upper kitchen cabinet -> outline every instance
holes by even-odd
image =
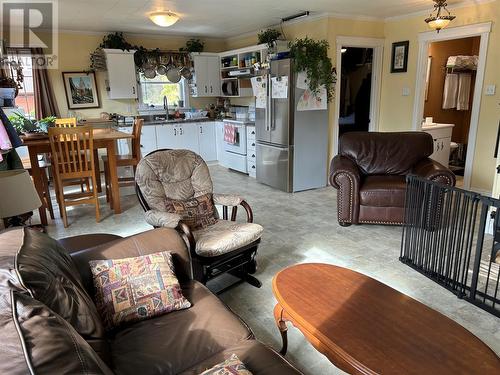
[[[123,51],[119,49],[104,49],[106,60],[108,77],[107,84],[107,90],[110,99],[137,99],[137,84],[136,71],[134,59],[135,50]]]
[[[192,56],[194,64],[194,76],[190,84],[191,90],[191,96],[196,97],[215,97],[220,96],[220,60],[218,54],[194,53]]]

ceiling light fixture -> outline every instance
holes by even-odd
[[[309,16],[310,12],[309,11],[305,11],[294,15],[283,18],[282,17],[282,22],[287,22],[301,18],[303,18]]]
[[[150,20],[157,25],[163,27],[168,27],[173,25],[179,20],[179,16],[176,14],[172,12],[168,11],[156,11],[158,12],[154,12],[149,15]]]
[[[456,16],[451,15],[447,8],[446,0],[432,0],[435,2],[434,6],[434,10],[430,15],[425,21],[429,26],[431,28],[435,30],[439,33],[439,31],[447,26],[450,22],[456,18]],[[448,14],[442,14],[443,9]],[[434,16],[435,11],[436,13]]]

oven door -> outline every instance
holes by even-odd
[[[242,155],[246,155],[247,151],[246,149],[247,145],[246,138],[246,126],[242,124],[237,124],[231,123],[230,125],[234,126],[236,134],[236,143],[232,144],[224,141],[224,147],[225,151],[236,153]]]

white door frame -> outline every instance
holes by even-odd
[[[340,101],[341,79],[341,68],[342,48],[354,47],[365,48],[373,48],[372,78],[371,89],[370,116],[370,120],[369,131],[377,131],[379,127],[379,116],[380,102],[383,56],[383,50],[386,39],[377,38],[359,37],[337,36],[336,41],[337,80],[335,88],[335,112],[333,122],[333,129],[332,133],[333,141],[333,155],[338,155],[339,121]]]
[[[429,44],[433,42],[480,36],[480,43],[478,67],[477,69],[475,83],[468,140],[464,176],[464,188],[469,190],[470,186],[474,154],[475,152],[477,132],[480,110],[481,98],[483,87],[489,36],[492,24],[491,22],[462,26],[442,30],[438,33],[434,31],[423,32],[418,35],[419,45],[419,50],[418,55],[415,96],[413,112],[412,127],[413,130],[421,130],[424,113],[426,72]]]

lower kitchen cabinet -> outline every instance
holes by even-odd
[[[177,129],[171,124],[165,124],[161,125],[155,125],[156,131],[156,137],[157,149],[173,149],[178,148],[176,143],[177,139],[176,140]]]
[[[216,122],[215,123],[215,135],[216,145],[217,159],[220,165],[227,168],[227,164],[225,160],[224,134],[224,124],[222,121],[218,121]]]
[[[145,156],[153,151],[155,151],[157,148],[156,126],[144,126],[142,127],[141,138],[141,152],[143,156]]]
[[[215,122],[201,122],[197,124],[198,137],[199,143],[199,154],[206,162],[211,161],[217,161],[217,149],[215,131]]]
[[[174,124],[175,147],[172,148],[180,149],[184,149],[192,151],[199,154],[198,135],[198,128],[197,123],[187,123],[183,124]]]

